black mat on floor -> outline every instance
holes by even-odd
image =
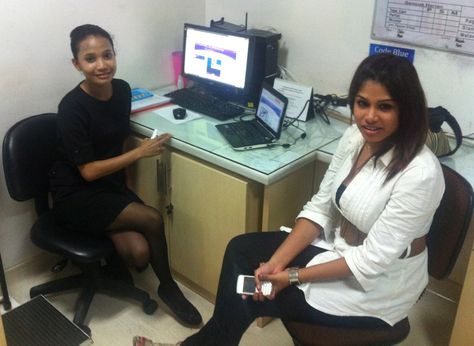
[[[83,346],[92,344],[92,340],[79,328],[74,323],[69,320],[60,312],[43,296],[38,296],[2,315],[3,323],[8,346],[23,346],[27,345],[44,346]]]

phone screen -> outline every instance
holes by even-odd
[[[255,292],[256,289],[255,280],[253,276],[248,276],[250,277],[244,277],[243,286],[243,292],[251,293]]]

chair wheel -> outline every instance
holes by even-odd
[[[158,306],[157,302],[155,300],[151,299],[150,299],[143,303],[143,310],[146,314],[151,315],[157,310]]]
[[[62,260],[56,263],[51,269],[52,272],[54,273],[58,273],[62,271],[66,266],[68,262],[68,259],[62,259]]]

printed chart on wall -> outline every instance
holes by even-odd
[[[434,0],[429,1],[417,0],[377,0],[374,15],[372,38],[382,40],[393,41],[467,54],[474,55],[474,0],[444,0],[440,1]]]

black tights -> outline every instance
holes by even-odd
[[[169,266],[167,244],[164,229],[164,223],[161,214],[154,208],[136,202],[132,202],[126,207],[122,211],[108,228],[111,231],[110,236],[118,252],[125,261],[131,264],[141,267],[145,265],[149,262],[160,281],[160,285],[173,282]]]
[[[254,270],[258,267],[259,263],[267,261],[287,236],[287,232],[258,232],[241,235],[231,240],[226,249],[220,276],[215,308],[212,317],[201,330],[184,341],[182,346],[197,345],[237,345],[245,331],[257,317],[267,316],[297,321],[322,324],[328,326],[365,327],[372,328],[387,326],[385,322],[379,319],[370,317],[343,317],[326,314],[313,308],[307,303],[301,290],[294,286],[290,286],[280,292],[274,300],[267,300],[263,302],[255,302],[250,297],[244,301],[236,292],[237,275],[242,274],[253,275]],[[304,266],[316,255],[325,250],[308,245],[288,266]]]

